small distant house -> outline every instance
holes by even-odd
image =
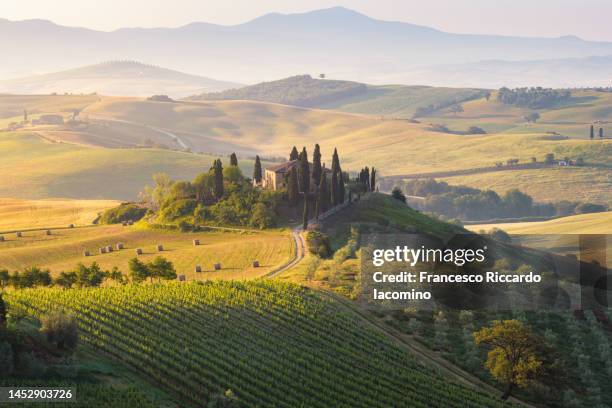
[[[261,187],[272,190],[279,190],[284,189],[287,187],[289,172],[294,168],[299,169],[300,160],[293,160],[265,168],[261,184]],[[324,164],[322,165],[322,169],[329,177],[331,174],[331,170],[326,168]],[[314,188],[315,182],[311,179],[310,187]],[[309,163],[310,170],[310,174],[312,174],[312,163]]]

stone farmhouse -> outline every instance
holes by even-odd
[[[289,172],[293,169],[299,167],[300,160],[294,160],[282,163],[266,168],[263,175],[262,181],[260,186],[266,189],[275,190],[281,190],[287,187]],[[331,170],[326,168],[324,163],[322,169],[328,177],[331,177]],[[310,185],[312,190],[314,190],[315,184],[311,177]],[[312,174],[313,165],[309,162],[310,174]]]

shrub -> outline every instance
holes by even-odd
[[[393,198],[400,201],[404,203],[406,203],[406,197],[402,191],[397,187],[396,187],[392,189],[392,194],[391,194]]]
[[[274,211],[268,207],[265,203],[255,203],[251,217],[250,221],[250,225],[256,228],[262,229],[272,227],[276,225],[276,217]]]
[[[124,203],[116,207],[112,208],[105,211],[100,218],[100,222],[104,224],[112,224],[130,221],[138,221],[146,214],[147,210],[135,204],[131,203]]]
[[[318,231],[308,231],[306,238],[307,245],[309,252],[322,258],[326,258],[330,256],[332,252],[331,247],[330,240],[328,236]]]
[[[486,134],[487,132],[483,129],[479,127],[475,126],[470,126],[472,127],[469,127],[466,133],[469,134]]]
[[[581,214],[594,213],[607,211],[608,208],[605,205],[589,203],[585,203],[578,206],[577,206],[575,210],[576,214]]]
[[[180,199],[175,201],[171,202],[161,210],[161,218],[166,221],[173,221],[185,216],[192,215],[196,207],[197,203],[195,199]]]
[[[76,320],[71,316],[66,314],[62,311],[53,312],[41,318],[42,326],[40,330],[46,337],[48,342],[52,344],[60,350],[68,352],[72,352],[75,350],[78,343],[78,326]]]
[[[36,378],[44,376],[47,370],[46,365],[36,358],[32,352],[22,352],[17,355],[16,361],[16,365],[14,369],[16,371],[21,375],[32,378]]]
[[[510,243],[511,239],[510,235],[501,229],[497,228],[492,228],[488,233],[491,238],[500,242]]]

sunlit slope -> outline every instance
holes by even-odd
[[[596,167],[555,167],[551,168],[487,173],[442,178],[438,179],[453,185],[464,185],[485,190],[490,189],[502,194],[511,189],[517,188],[532,196],[536,201],[547,202],[571,201],[590,202],[609,205],[612,201],[612,168]]]
[[[386,175],[461,169],[490,166],[496,162],[516,158],[528,163],[532,156],[542,160],[547,153],[553,153],[558,157],[582,158],[589,163],[607,163],[612,155],[612,140],[594,143],[581,140],[548,140],[542,133],[466,136],[432,132],[427,124],[417,124],[404,120],[383,119],[379,117],[308,109],[259,102],[239,101],[156,103],[136,99],[106,98],[101,102],[90,106],[86,111],[89,115],[133,121],[183,133],[186,141],[194,150],[211,151],[219,144],[230,143],[261,154],[286,156],[292,146],[310,146],[317,142],[322,146],[324,157],[328,161],[333,147],[338,147],[345,169],[358,169],[365,165],[378,167]]]
[[[190,279],[238,279],[261,276],[273,268],[285,262],[291,256],[291,240],[286,232],[271,231],[246,233],[221,231],[196,233],[182,233],[175,231],[145,229],[115,225],[103,225],[90,227],[52,230],[52,234],[47,236],[44,230],[23,232],[21,238],[13,234],[4,234],[5,241],[0,242],[0,268],[6,268],[10,270],[34,266],[50,269],[53,274],[73,269],[80,262],[88,264],[95,261],[105,269],[110,269],[115,266],[124,272],[128,273],[128,261],[136,256],[136,248],[141,248],[143,253],[139,258],[148,262],[160,254],[174,263],[178,273],[184,274]],[[114,252],[99,254],[99,247],[113,246]],[[221,263],[222,267],[221,271],[215,271],[213,267],[215,263]],[[122,243],[125,249],[117,250],[116,243]],[[193,245],[193,239],[200,239],[200,246]],[[202,273],[195,273],[195,266],[201,266]],[[261,264],[259,268],[252,267],[255,260]],[[157,245],[163,245],[163,252],[158,252]],[[84,251],[89,251],[92,256],[84,257]]]
[[[72,224],[76,226],[92,224],[104,210],[118,205],[118,201],[106,200],[27,200],[7,198],[0,198],[0,231],[7,231],[47,227],[66,227]]]
[[[339,302],[322,294],[294,285],[270,281],[242,282],[220,281],[216,282],[161,285],[122,286],[82,290],[37,289],[9,293],[6,297],[10,308],[25,313],[39,315],[48,311],[64,308],[73,313],[80,322],[83,341],[97,350],[107,352],[180,398],[187,407],[204,407],[212,395],[231,389],[243,406],[254,407],[320,408],[337,407],[495,407],[504,405],[497,398],[457,384],[419,363],[407,349]]]
[[[481,230],[488,230],[495,227],[500,228],[511,234],[612,234],[612,212],[604,212],[600,213],[583,214],[559,218],[547,221],[537,222],[508,223],[468,225],[466,228],[477,232]]]
[[[157,172],[166,172],[175,179],[190,179],[199,172],[207,171],[215,157],[157,149],[109,149],[97,147],[89,147],[65,143],[52,143],[32,133],[0,133],[0,149],[2,160],[0,160],[0,196],[24,198],[38,198],[53,197],[103,199],[135,199],[144,186],[151,182],[152,175]],[[241,164],[245,171],[252,171],[252,163],[244,160]]]
[[[488,132],[523,133],[554,132],[564,136],[585,139],[589,138],[589,129],[591,124],[595,125],[597,131],[599,127],[603,127],[607,136],[612,135],[612,127],[608,125],[612,120],[612,93],[607,92],[585,91],[572,91],[572,98],[560,106],[544,109],[533,109],[526,107],[519,107],[503,104],[496,101],[496,95],[494,91],[489,101],[483,98],[467,102],[461,104],[464,111],[460,113],[452,113],[447,109],[436,112],[421,120],[446,124],[454,130],[464,130],[471,126],[480,126]],[[538,112],[541,118],[535,123],[526,123],[525,117],[533,112]]]

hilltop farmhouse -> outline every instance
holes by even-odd
[[[285,189],[287,186],[287,182],[289,173],[292,169],[296,169],[298,171],[300,160],[292,160],[269,167],[265,169],[261,184],[261,187],[275,191]],[[324,164],[322,166],[322,170],[327,176],[331,176],[331,170],[326,168]],[[311,179],[310,187],[314,190],[316,183]],[[312,174],[313,164],[309,162],[310,174]]]

